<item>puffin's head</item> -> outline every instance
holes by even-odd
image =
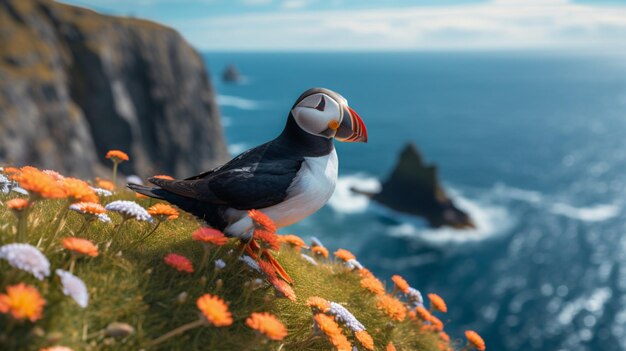
[[[320,88],[314,88],[306,91],[298,98],[291,111],[293,117],[300,128],[311,134],[327,138],[334,138],[343,142],[367,142],[367,130],[360,116],[352,109],[348,106],[348,102],[344,97],[337,93],[328,89]]]

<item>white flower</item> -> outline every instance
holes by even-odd
[[[126,182],[129,183],[134,184],[143,185],[143,181],[139,176],[135,175],[131,175],[127,177],[126,178]]]
[[[315,261],[315,259],[310,256],[303,253],[301,253],[301,257],[313,265],[318,265],[317,261]]]
[[[351,259],[347,261],[346,260],[345,265],[351,270],[352,270],[359,269],[357,270],[363,269],[363,266],[355,259]]]
[[[63,293],[67,296],[69,296],[74,299],[77,304],[83,308],[87,307],[88,303],[89,297],[86,285],[82,280],[71,273],[64,270],[58,269],[54,272],[59,276],[61,280]]]
[[[102,188],[96,187],[89,187],[93,190],[100,196],[102,196],[107,197],[112,195],[112,192],[108,190]]]
[[[1,174],[0,175],[0,191],[5,194],[7,194],[10,190],[11,181],[5,176]]]
[[[422,295],[419,290],[409,287],[408,292],[406,293],[408,300],[408,302],[409,306],[413,309],[419,306],[423,306],[423,299]]]
[[[99,221],[106,223],[110,223],[111,221],[110,217],[106,214],[102,213],[104,214],[98,214],[97,216]]]
[[[251,258],[251,257],[247,255],[244,255],[240,257],[241,262],[242,261],[246,264],[251,268],[259,272],[261,272],[260,268],[255,260]]]
[[[14,184],[11,189],[11,191],[13,191],[23,195],[29,195],[28,191],[19,186]]]
[[[41,280],[50,275],[50,262],[38,249],[31,245],[19,243],[12,244],[8,244],[0,247],[0,259],[6,259],[10,265],[14,267],[28,272],[34,275],[37,279]]]
[[[341,322],[347,326],[350,329],[355,332],[365,330],[365,328],[354,316],[354,315],[341,305],[334,302],[330,302],[330,309],[329,313],[333,315],[337,321]]]
[[[215,265],[216,269],[224,269],[226,267],[226,263],[221,259],[217,259],[219,260],[215,260]]]
[[[314,246],[325,247],[321,242],[320,240],[315,237],[313,237],[311,238],[312,244],[311,246]]]
[[[118,200],[110,203],[105,206],[105,210],[116,212],[123,216],[126,220],[127,219],[133,218],[139,221],[147,221],[152,222],[152,218],[145,209],[138,204],[132,201],[122,200]]]

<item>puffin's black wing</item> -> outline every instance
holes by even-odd
[[[235,158],[223,166],[202,174],[183,180],[167,180],[155,178],[149,180],[166,191],[188,198],[216,205],[222,205],[242,210],[257,209],[272,206],[284,201],[287,196],[287,190],[295,178],[304,160],[302,157],[285,157],[291,153],[275,143],[270,142],[248,151]]]

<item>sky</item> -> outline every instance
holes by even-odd
[[[176,29],[199,50],[211,51],[410,51],[433,50],[480,50],[559,49],[626,53],[626,1],[574,0],[290,0],[63,0],[63,2],[87,7],[103,13],[144,18],[159,22]]]

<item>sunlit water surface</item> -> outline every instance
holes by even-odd
[[[229,54],[210,53],[204,54],[218,92],[231,152],[235,154],[275,137],[282,129],[289,109],[302,90],[319,85],[342,93],[362,116],[369,130],[369,144],[339,144],[340,178],[335,195],[329,205],[310,218],[285,230],[305,237],[316,236],[332,249],[344,247],[356,253],[360,261],[384,280],[398,272],[423,292],[437,292],[449,302],[450,312],[444,317],[449,333],[459,338],[467,327],[481,332],[491,350],[626,350],[626,59],[613,57],[537,53],[305,54]],[[400,149],[408,140],[416,143],[429,161],[436,163],[449,193],[461,207],[469,211],[478,225],[477,231],[431,230],[419,225],[419,221],[403,222],[390,219],[384,210],[349,192],[350,185],[375,188],[390,170]],[[245,75],[243,85],[227,85],[218,80],[223,67],[232,61]]]

